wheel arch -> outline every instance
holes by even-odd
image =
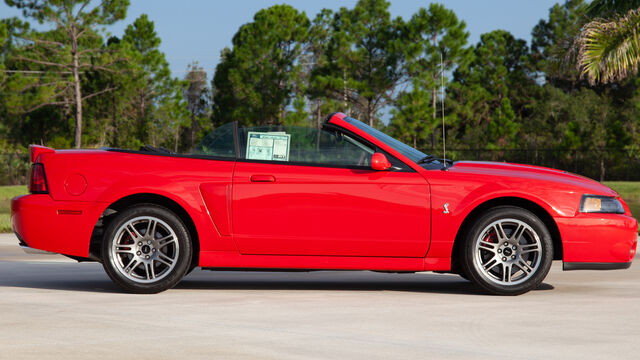
[[[553,260],[563,260],[563,249],[561,236],[557,224],[551,215],[541,206],[533,201],[518,197],[509,196],[490,199],[478,205],[471,211],[467,215],[463,221],[456,234],[451,254],[452,264],[452,270],[456,271],[459,267],[457,263],[460,254],[461,246],[464,240],[464,235],[476,219],[487,210],[493,208],[500,206],[512,206],[519,207],[532,212],[543,222],[551,234],[553,247]]]
[[[95,226],[92,234],[90,246],[90,254],[95,258],[101,258],[100,247],[103,237],[104,230],[115,214],[120,211],[138,204],[151,204],[161,206],[168,209],[181,219],[189,232],[193,248],[191,266],[198,265],[200,245],[199,237],[197,229],[193,220],[187,211],[178,203],[172,199],[162,195],[151,193],[137,193],[122,197],[109,205],[103,212],[98,222]]]

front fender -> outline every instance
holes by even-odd
[[[540,196],[530,193],[516,190],[498,182],[485,183],[478,186],[469,192],[459,191],[461,185],[450,182],[446,184],[432,182],[431,186],[432,192],[432,221],[433,225],[431,243],[427,257],[435,257],[439,258],[450,257],[454,242],[463,223],[473,211],[487,202],[502,199],[521,199],[538,205],[552,217],[564,217],[573,210],[560,207],[545,200]]]

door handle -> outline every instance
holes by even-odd
[[[251,182],[275,182],[275,177],[271,175],[252,175],[250,178]]]

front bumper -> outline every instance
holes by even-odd
[[[627,215],[617,214],[580,214],[570,218],[555,218],[562,239],[564,270],[591,269],[615,269],[628,268],[635,255],[638,241],[638,224],[635,218]]]
[[[89,253],[89,247],[91,236],[95,225],[107,204],[91,202],[55,201],[47,194],[31,194],[14,198],[11,203],[11,223],[14,231],[23,245],[29,248],[79,257],[87,257]]]
[[[611,270],[626,269],[631,266],[631,262],[596,263],[597,262],[563,262],[563,270],[567,271],[574,270]]]

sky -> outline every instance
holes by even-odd
[[[352,9],[357,0],[165,0],[132,0],[126,19],[106,28],[110,34],[121,37],[127,25],[132,23],[141,14],[146,13],[155,24],[156,31],[162,40],[161,49],[165,54],[174,76],[184,77],[188,64],[198,61],[211,78],[223,47],[231,45],[231,39],[241,25],[250,22],[258,10],[277,4],[286,3],[305,13],[311,20],[323,8],[336,10],[344,6]],[[498,29],[508,30],[517,38],[521,38],[530,42],[532,29],[542,19],[548,18],[548,9],[561,0],[447,0],[439,2],[457,14],[458,18],[464,20],[470,33],[469,43],[474,44],[478,42],[481,34]],[[421,7],[428,7],[430,1],[422,0],[391,0],[390,10],[393,17],[400,16],[407,20]],[[20,15],[20,11],[7,7],[2,0],[0,6],[0,18]]]

